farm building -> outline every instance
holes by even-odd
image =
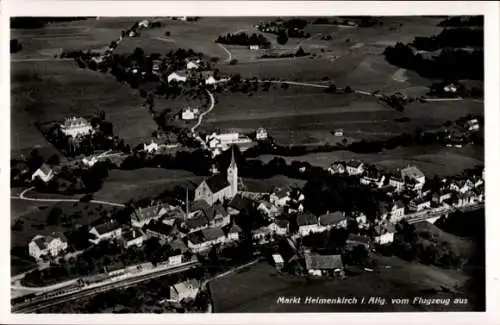
[[[52,168],[51,168],[46,164],[42,164],[42,166],[35,171],[32,176],[32,180],[34,180],[38,177],[39,178],[44,182],[46,183],[50,181],[54,176],[54,172]]]
[[[413,180],[418,183],[423,185],[425,182],[425,177],[424,173],[420,171],[417,167],[408,165],[407,167],[402,170],[401,171],[401,178],[404,180],[408,178],[408,179]]]
[[[188,240],[187,245],[190,250],[195,253],[201,252],[206,250],[215,245],[224,243],[226,241],[226,237],[223,231],[219,228],[206,228],[192,233],[187,236]]]
[[[194,299],[198,293],[200,288],[200,281],[195,279],[191,279],[186,281],[178,283],[170,287],[170,301],[180,302],[185,299]]]
[[[127,248],[134,246],[141,247],[146,237],[145,233],[140,229],[130,229],[122,234],[121,240],[124,247]]]
[[[118,238],[122,237],[122,228],[120,224],[113,222],[110,222],[98,225],[91,228],[89,232],[91,238],[89,240],[92,244],[97,244],[102,241]]]
[[[304,254],[305,263],[307,271],[310,275],[316,276],[333,275],[337,274],[341,275],[343,272],[343,265],[341,255],[327,255],[311,254],[309,251]]]
[[[140,228],[147,224],[153,220],[157,220],[166,214],[166,210],[160,202],[156,203],[153,202],[151,205],[145,208],[139,207],[135,209],[131,216],[131,222],[132,226]]]
[[[54,257],[60,255],[60,253],[65,251],[68,247],[68,242],[66,238],[63,234],[59,233],[53,233],[48,236],[36,235],[30,242],[28,246],[29,255],[38,260],[43,256],[50,256]]]
[[[351,160],[346,163],[346,170],[349,175],[360,175],[363,173],[364,169],[364,164],[361,162],[357,160]]]

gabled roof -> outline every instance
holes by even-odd
[[[158,204],[159,205],[155,205],[143,208],[139,208],[135,210],[132,216],[133,219],[139,221],[147,220],[152,218],[159,217],[161,212],[165,212],[162,205]]]
[[[346,167],[347,166],[355,168],[358,168],[364,164],[361,161],[357,160],[350,160],[346,163]]]
[[[205,181],[212,193],[216,193],[230,185],[225,174],[226,173],[221,173],[212,176],[205,180]]]
[[[310,213],[304,212],[306,213],[302,213],[297,216],[297,223],[299,227],[302,226],[313,225],[318,223],[318,220],[316,216]]]
[[[405,207],[404,203],[400,200],[398,200],[393,203],[393,208],[397,208],[398,209],[403,208]]]
[[[335,211],[337,212],[324,214],[319,217],[319,221],[320,225],[326,226],[329,225],[334,225],[346,219],[346,218],[343,212],[337,211]]]
[[[196,279],[191,279],[175,284],[173,287],[177,293],[180,293],[188,291],[188,290],[199,289],[200,285],[200,281]]]
[[[234,224],[233,224],[229,230],[228,233],[241,233],[242,231],[242,230],[238,225]]]
[[[350,233],[348,236],[347,241],[348,242],[352,243],[365,244],[370,244],[370,239],[364,236],[354,234]]]
[[[406,177],[415,179],[416,178],[420,178],[425,176],[417,167],[413,166],[408,166],[408,167],[401,170],[401,177],[404,178]]]
[[[149,231],[162,235],[167,236],[171,235],[174,229],[175,228],[164,223],[157,222],[155,223],[151,223],[146,227],[147,231]]]
[[[41,165],[39,169],[42,172],[47,175],[48,174],[53,170],[45,163]]]
[[[180,77],[187,77],[188,74],[187,71],[183,71],[184,70],[180,71],[176,71],[171,73],[170,75],[174,75],[175,74],[179,76]]]
[[[185,222],[186,226],[190,229],[196,229],[201,227],[206,226],[209,224],[209,220],[206,218],[204,214],[198,214],[193,217],[186,220]]]
[[[128,242],[138,238],[144,236],[144,233],[139,229],[130,229],[130,230],[123,233],[122,238],[126,241]]]
[[[277,219],[273,222],[279,227],[282,228],[286,228],[288,227],[290,222],[287,220],[281,219]]]
[[[206,241],[214,240],[218,238],[223,237],[225,236],[223,231],[219,228],[205,228],[207,229],[202,229],[201,231]]]
[[[341,255],[324,255],[310,254],[306,254],[305,257],[306,269],[332,270],[339,269],[343,268],[343,265]]]
[[[94,227],[99,235],[103,235],[110,232],[114,231],[121,228],[121,225],[117,223],[112,222],[108,222],[108,223],[101,224]]]
[[[58,232],[54,232],[49,235],[45,236],[39,235],[35,236],[31,241],[35,242],[38,247],[42,250],[46,249],[50,242],[56,239],[58,239],[62,241],[63,242],[67,242],[67,239],[62,233]]]

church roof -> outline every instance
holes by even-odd
[[[207,179],[205,181],[208,186],[213,193],[216,193],[230,185],[227,179],[227,176],[223,173],[215,175],[214,175]]]

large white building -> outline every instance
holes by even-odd
[[[193,279],[192,279],[176,284],[170,287],[170,301],[180,302],[185,299],[194,299],[198,293],[200,289],[200,284],[199,280]]]
[[[195,108],[188,107],[188,108],[183,110],[181,116],[182,119],[185,120],[192,120],[196,118],[196,117],[199,113],[199,109]]]
[[[403,180],[408,179],[412,180],[422,185],[424,184],[426,180],[425,177],[424,173],[414,166],[408,166],[408,167],[401,170],[401,177]]]
[[[168,83],[170,83],[174,81],[179,82],[186,82],[187,80],[187,73],[182,71],[177,71],[179,72],[174,72],[170,74],[167,78]]]
[[[201,183],[195,190],[195,200],[205,200],[211,207],[216,201],[222,202],[227,199],[232,199],[238,192],[238,168],[234,156],[234,151],[232,151],[232,156],[230,164],[227,169],[226,173],[220,173],[212,176]]]
[[[50,181],[54,176],[54,172],[48,165],[44,164],[41,167],[35,171],[32,176],[32,180],[34,180],[38,177],[39,178],[44,182],[46,183]]]
[[[57,233],[52,233],[51,235],[47,236],[38,235],[33,238],[29,244],[29,254],[38,260],[42,258],[42,256],[50,256],[54,257],[57,256],[68,248],[68,243],[66,238],[63,234]]]
[[[92,133],[93,129],[89,121],[83,118],[79,117],[74,117],[66,119],[64,123],[60,125],[60,128],[63,133],[68,136],[75,137],[86,135]]]

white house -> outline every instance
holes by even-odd
[[[273,254],[272,257],[275,267],[279,270],[280,269],[284,266],[284,261],[283,257],[279,254]]]
[[[238,226],[239,225],[233,224],[229,230],[227,234],[227,240],[230,241],[235,241],[239,240],[240,236],[241,232],[242,234],[242,229]]]
[[[191,120],[195,119],[198,113],[199,113],[199,109],[195,108],[188,107],[182,111],[181,118],[184,120]]]
[[[122,234],[122,229],[120,224],[114,222],[105,223],[97,226],[92,227],[88,233],[92,236],[89,240],[92,244],[97,244],[102,241],[120,238]]]
[[[457,87],[453,84],[450,84],[443,87],[444,92],[455,93],[457,91]]]
[[[270,196],[270,203],[274,204],[276,207],[280,208],[286,206],[291,199],[290,195],[290,191],[286,189],[276,188]]]
[[[60,125],[60,129],[62,133],[68,136],[72,137],[76,137],[92,133],[93,129],[90,123],[85,119],[81,117],[77,117],[73,116],[72,118],[67,118],[64,123]]]
[[[199,69],[199,64],[197,62],[193,61],[188,61],[186,65],[186,69],[189,70],[195,70]]]
[[[34,180],[38,177],[44,182],[46,183],[50,181],[54,176],[54,172],[48,165],[44,164],[42,164],[42,166],[35,171],[32,176],[32,180]]]
[[[159,145],[155,142],[152,139],[151,142],[148,144],[144,143],[143,150],[149,153],[157,152],[159,149]]]
[[[186,237],[188,238],[187,245],[190,250],[194,253],[198,253],[199,252],[204,251],[215,245],[219,244],[223,244],[226,240],[226,236],[225,236],[223,231],[219,228],[207,228],[191,233]]]
[[[143,20],[138,23],[138,27],[143,28],[148,28],[149,26],[149,21],[147,20]]]
[[[390,186],[395,188],[396,192],[399,192],[403,190],[405,186],[405,183],[403,179],[398,177],[390,177],[389,180],[389,184]]]
[[[355,160],[351,160],[346,163],[346,170],[349,175],[361,175],[364,171],[364,165],[362,162]]]
[[[436,203],[436,204],[440,204],[446,200],[450,199],[451,197],[451,192],[440,192],[433,193],[432,197],[432,201]]]
[[[366,172],[364,176],[360,179],[360,183],[364,185],[373,185],[378,188],[380,188],[383,186],[385,179],[385,175],[382,173],[376,170],[371,170]]]
[[[394,202],[391,207],[389,213],[389,218],[390,222],[396,223],[397,222],[404,218],[405,213],[404,212],[405,207],[403,203],[404,202],[397,200],[399,201]]]
[[[425,177],[424,173],[420,171],[417,167],[408,165],[408,167],[401,170],[401,177],[404,181],[407,178],[416,182],[422,185],[424,184],[426,180]]]
[[[249,45],[249,49],[252,50],[258,50],[260,49],[259,45],[251,44],[253,45]]]
[[[170,74],[167,78],[167,82],[170,83],[174,81],[177,82],[186,82],[187,80],[187,73],[183,71],[177,71],[179,72],[174,72]]]
[[[395,230],[394,227],[389,224],[385,226],[381,225],[376,226],[375,229],[376,236],[374,238],[374,242],[377,244],[384,245],[392,243],[394,239]]]
[[[336,129],[334,132],[334,136],[338,137],[342,137],[344,134],[344,133],[343,129]]]
[[[42,256],[50,256],[54,257],[65,251],[68,247],[68,243],[66,238],[63,234],[59,233],[53,233],[48,236],[36,235],[30,242],[28,246],[29,254],[33,257],[38,260],[42,258]]]
[[[185,299],[194,299],[198,293],[200,289],[200,281],[195,279],[191,279],[186,281],[178,283],[170,287],[170,301],[180,302]]]
[[[273,233],[277,235],[281,235],[282,236],[287,234],[289,230],[289,221],[287,220],[275,220],[275,221],[268,225],[268,227],[271,231]]]
[[[82,160],[83,164],[87,166],[91,167],[97,163],[98,161],[98,159],[94,156],[90,157],[84,157]]]
[[[258,128],[256,131],[256,139],[259,140],[263,140],[267,139],[268,135],[267,131],[263,128]]]
[[[145,233],[140,229],[137,229],[133,228],[123,233],[121,238],[124,248],[128,248],[132,246],[142,247],[143,244],[146,237]]]
[[[297,216],[297,218],[298,232],[301,237],[306,236],[310,234],[320,232],[324,230],[320,225],[316,216],[310,213],[302,213]]]
[[[464,180],[460,180],[450,184],[450,190],[462,193],[462,194],[467,192],[472,189],[473,186],[472,182]]]
[[[418,212],[423,210],[425,209],[429,209],[431,205],[431,201],[427,199],[423,198],[418,198],[416,199],[411,201],[409,205],[410,210]]]
[[[338,174],[344,174],[346,171],[345,164],[342,162],[335,162],[329,167],[328,171],[331,175]]]

